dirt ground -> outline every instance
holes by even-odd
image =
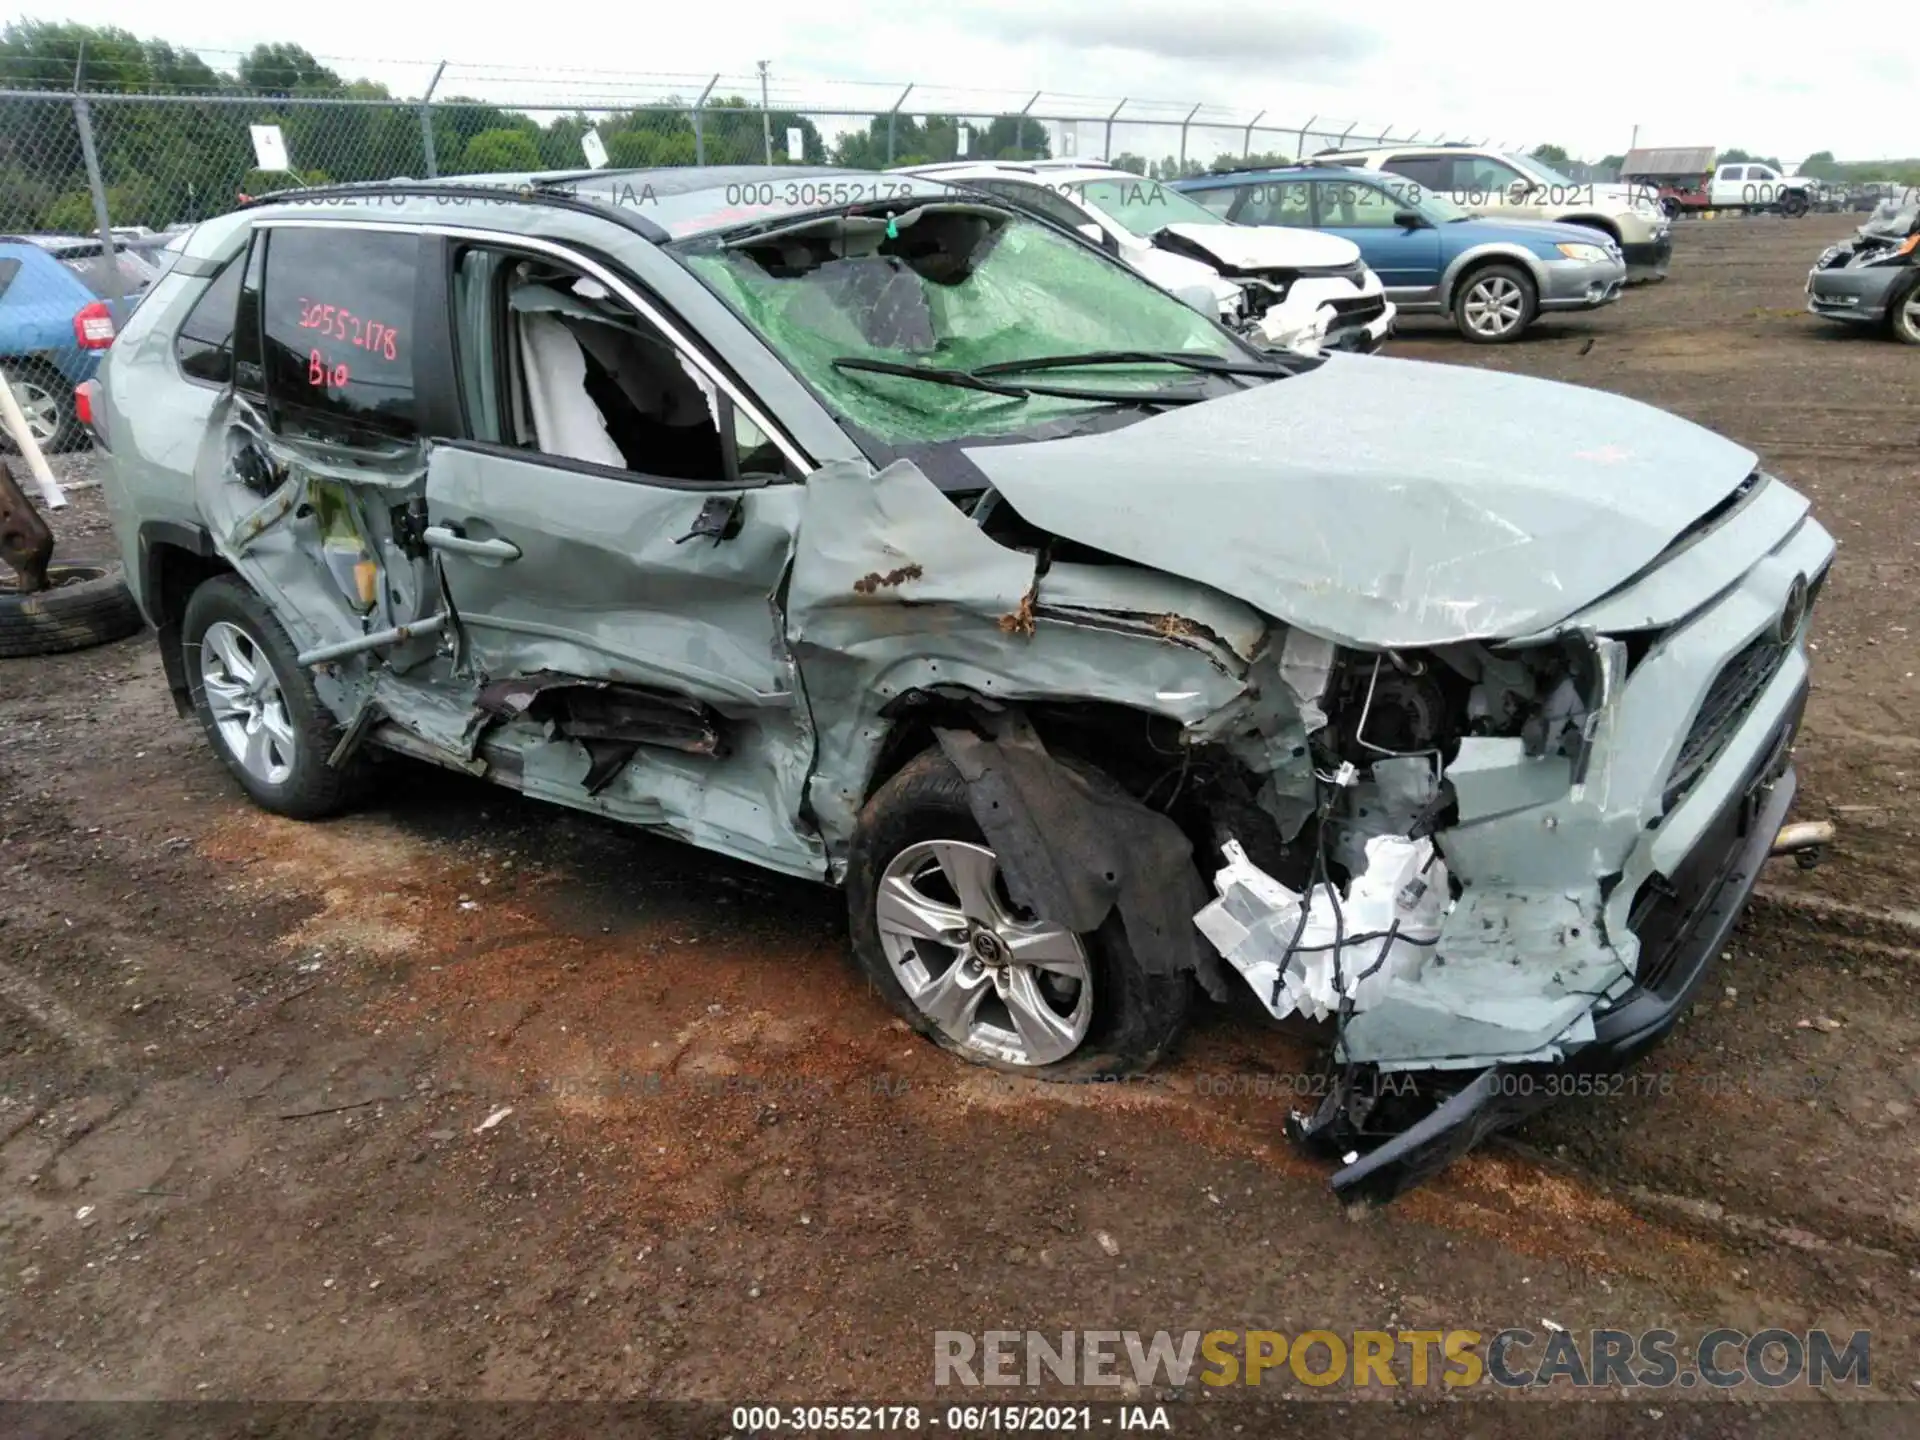
[[[1010,1082],[958,1066],[906,1032],[852,974],[839,896],[402,762],[390,765],[376,804],[335,823],[301,826],[251,809],[165,693],[151,636],[48,660],[0,662],[0,1398],[927,1400],[934,1330],[1532,1328],[1871,1330],[1873,1396],[1913,1401],[1920,1375],[1920,937],[1914,600],[1920,569],[1920,352],[1818,323],[1801,312],[1804,270],[1845,217],[1682,224],[1671,279],[1502,349],[1471,348],[1431,322],[1407,322],[1391,353],[1578,381],[1654,403],[1733,436],[1810,495],[1841,549],[1817,618],[1817,680],[1799,750],[1802,818],[1833,818],[1841,838],[1814,873],[1779,860],[1703,1000],[1641,1073],[1673,1076],[1668,1092],[1567,1104],[1482,1149],[1389,1209],[1347,1212],[1280,1132],[1288,1081],[1309,1058],[1240,1015],[1207,1015],[1150,1084],[1077,1088]],[[109,540],[84,456],[63,466],[83,483],[57,522],[71,556]],[[1656,1420],[1679,1393],[1611,1408]],[[1796,1391],[1810,1419],[1845,1409]]]

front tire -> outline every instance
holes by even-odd
[[[1810,200],[1804,192],[1790,191],[1780,199],[1780,207],[1783,214],[1791,219],[1805,215],[1810,207]]]
[[[1895,338],[1909,344],[1920,345],[1920,270],[1916,270],[1891,300],[1889,306],[1889,328]]]
[[[853,841],[846,888],[855,961],[897,1014],[919,1033],[969,1063],[1050,1081],[1081,1081],[1138,1073],[1152,1066],[1178,1039],[1191,1003],[1192,976],[1150,974],[1133,955],[1117,912],[1095,932],[1080,935],[1021,912],[1008,895],[996,860],[968,805],[966,782],[941,751],[929,748],[885,783],[865,806]]]
[[[363,761],[337,770],[327,763],[342,730],[320,699],[306,670],[298,665],[295,646],[263,600],[235,576],[222,575],[204,582],[190,597],[181,624],[183,653],[192,703],[213,748],[240,786],[264,809],[295,819],[314,820],[337,812],[357,797]]]
[[[1538,295],[1532,277],[1520,267],[1494,263],[1472,271],[1461,283],[1453,299],[1453,313],[1458,332],[1469,342],[1483,344],[1508,343],[1518,338],[1537,315]]]

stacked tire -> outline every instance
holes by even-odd
[[[108,643],[139,632],[144,623],[117,561],[86,559],[56,559],[47,566],[49,589],[23,594],[11,570],[0,564],[0,658],[15,658],[76,650]]]

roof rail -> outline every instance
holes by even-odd
[[[453,199],[485,199],[497,202],[516,200],[612,219],[654,244],[667,244],[673,237],[660,224],[625,207],[585,200],[569,192],[547,188],[547,183],[533,183],[523,186],[379,181],[375,182],[350,182],[279,192],[247,200],[235,209],[244,210],[291,203],[309,205],[330,199],[349,199],[377,193],[409,197]]]

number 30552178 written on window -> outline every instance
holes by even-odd
[[[321,337],[341,341],[372,356],[390,361],[398,359],[400,337],[396,327],[354,313],[346,307],[300,297],[298,326]],[[351,377],[351,367],[346,361],[330,359],[319,347],[309,351],[308,383],[315,387],[342,388]]]

